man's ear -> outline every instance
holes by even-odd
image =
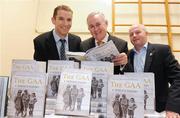
[[[108,21],[106,20],[105,22],[108,27]]]
[[[52,16],[51,20],[54,25],[55,23],[55,18],[53,17]]]

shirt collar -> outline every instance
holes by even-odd
[[[102,41],[103,42],[105,43],[108,42],[109,34],[107,32],[106,35]],[[95,40],[97,46],[97,42],[99,41]]]
[[[141,52],[143,50],[147,50],[148,44],[148,42],[146,42],[143,47],[140,51]],[[139,53],[138,52],[134,47],[133,50],[135,53]]]
[[[61,39],[62,39],[55,31],[54,29],[53,31],[53,35],[56,43]],[[67,34],[64,39],[66,40],[67,43],[68,41],[68,34]]]

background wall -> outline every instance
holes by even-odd
[[[80,13],[86,9],[86,5],[84,5],[84,1],[88,2],[88,8],[94,8],[93,10],[99,10],[105,12],[106,17],[109,19],[109,31],[111,31],[111,0],[91,0],[93,1],[87,0],[47,0],[0,0],[0,75],[10,75],[11,65],[12,59],[33,59],[34,48],[33,45],[33,39],[38,35],[43,32],[47,31],[53,27],[50,22],[51,16],[53,12],[53,8],[57,6],[57,4],[70,1],[70,6],[73,5],[72,7],[74,11],[74,22],[72,31],[81,37],[83,40],[91,36],[87,31],[86,21],[86,17],[90,11],[90,9],[87,9],[87,11],[83,12],[82,16],[78,16],[78,21],[75,17],[75,15]],[[160,33],[161,34],[153,33],[149,35],[150,39],[150,42],[160,43],[167,44],[167,38],[166,34]],[[115,34],[119,37],[129,42],[128,32],[127,34],[128,28],[125,28],[123,33]],[[180,39],[179,41],[180,35],[178,34],[174,36],[176,43],[176,48],[180,47]],[[177,59],[180,61],[180,53],[175,53]],[[126,8],[118,10],[127,12]],[[130,49],[132,47],[131,43],[128,43]],[[117,16],[120,17],[128,17],[126,15],[122,16]],[[79,6],[78,2],[83,4]],[[82,23],[83,25],[84,28],[82,28]],[[48,5],[50,6],[48,9]],[[119,28],[122,30],[123,28]]]

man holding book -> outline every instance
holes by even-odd
[[[94,47],[102,45],[102,44],[107,42],[111,40],[112,40],[119,52],[119,55],[115,55],[115,56],[112,60],[115,66],[114,72],[115,74],[119,74],[120,70],[120,65],[124,65],[127,64],[127,56],[126,54],[128,50],[127,43],[127,42],[108,33],[107,29],[108,25],[108,22],[105,17],[103,13],[97,12],[93,12],[88,15],[87,20],[88,28],[92,36],[92,37],[86,40],[81,43],[81,49],[84,53],[85,52],[90,49]]]

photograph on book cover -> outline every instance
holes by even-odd
[[[46,81],[46,74],[44,73],[37,73],[22,72],[18,73],[15,73],[13,74],[11,80],[12,78],[11,84],[9,101],[8,102],[8,118],[20,117],[43,117],[44,111],[45,98],[45,94],[46,88],[45,89]]]
[[[49,73],[51,74],[48,74],[48,85],[47,89],[48,87],[47,93],[47,97],[52,98],[56,98],[57,96],[59,84],[60,78],[60,72],[59,74],[57,73],[58,74],[53,73]]]

